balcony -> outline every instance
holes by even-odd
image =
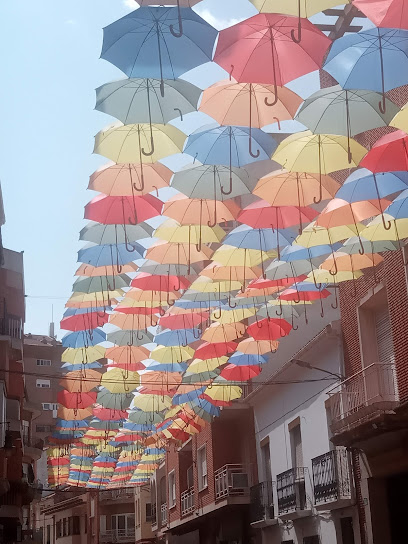
[[[332,422],[331,427],[333,434],[339,434],[360,424],[378,414],[388,410],[393,410],[399,403],[395,366],[394,363],[373,363],[340,384],[340,390],[330,396],[329,403]]]
[[[161,527],[167,525],[168,517],[168,513],[167,504],[165,503],[161,505]]]
[[[105,544],[128,543],[135,543],[135,528],[127,528],[129,529],[106,530],[100,533],[100,541],[99,539],[100,544]]]
[[[114,489],[107,491],[102,491],[100,494],[100,501],[108,501],[123,502],[134,501],[134,489],[118,488],[119,489]]]
[[[262,482],[250,488],[250,521],[253,528],[263,528],[277,523],[277,519],[275,519],[274,511],[273,490],[273,484],[272,481]]]
[[[189,515],[193,513],[195,509],[194,498],[194,488],[190,488],[182,493],[181,496],[181,516],[184,517]]]
[[[23,454],[31,458],[32,460],[37,461],[41,458],[44,448],[44,441],[41,439],[30,437],[26,435],[23,435]]]
[[[244,465],[238,464],[228,464],[214,472],[216,501],[217,501],[231,497],[247,497],[249,500],[249,475]],[[247,499],[245,503],[249,502]]]
[[[307,468],[303,467],[295,467],[277,475],[277,484],[278,506],[279,517],[283,519],[294,519],[307,516],[311,514],[311,510],[307,508],[307,503],[305,485],[305,475],[307,472]]]
[[[158,527],[157,513],[157,509],[156,502],[155,503],[156,498],[154,497],[152,497],[151,508],[151,520],[152,530],[156,530]]]
[[[7,314],[0,318],[0,336],[4,336],[12,338],[22,340],[22,321],[21,317],[15,316]]]
[[[339,448],[312,459],[312,465],[315,505],[317,509],[326,510],[338,508],[342,508],[351,504],[352,500],[352,490],[350,460],[349,454],[345,448],[339,447]]]

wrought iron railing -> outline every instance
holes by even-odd
[[[308,469],[304,467],[295,467],[277,475],[277,484],[278,506],[279,515],[298,510],[306,510],[305,475]]]
[[[313,459],[312,460],[312,466],[315,504],[320,505],[335,501],[350,499],[352,498],[351,476],[349,452],[343,447],[339,447]]]
[[[349,423],[353,420],[357,420],[369,414],[374,410],[391,409],[397,405],[399,400],[396,375],[395,364],[390,362],[384,363],[380,362],[376,362],[363,369],[340,384],[340,390],[331,395],[329,401],[333,429],[336,430]]]
[[[100,500],[113,500],[118,501],[126,499],[133,499],[134,497],[134,490],[132,489],[123,488],[120,488],[116,489],[109,490],[105,491],[100,492]]]
[[[228,464],[214,472],[216,501],[217,500],[233,495],[249,495],[249,476],[243,464]]]
[[[194,502],[194,488],[190,488],[182,493],[181,496],[181,514],[182,516],[186,516],[190,514],[194,511],[195,507]]]
[[[273,487],[271,480],[266,482],[262,482],[250,488],[250,517],[251,523],[255,523],[255,522],[274,519]]]
[[[167,525],[168,513],[167,504],[165,503],[161,505],[161,526]]]
[[[129,528],[127,529],[105,530],[100,533],[100,543],[114,543],[112,544],[121,543],[131,543],[135,541],[135,528]]]
[[[0,336],[8,336],[13,338],[22,339],[22,321],[21,317],[15,316],[8,314],[4,316],[0,317]]]

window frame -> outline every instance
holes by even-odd
[[[176,491],[176,481],[175,470],[173,469],[168,475],[168,487],[169,505],[169,509],[174,508],[176,505],[177,500]]]
[[[207,448],[206,443],[197,449],[197,457],[198,479],[198,488],[200,492],[208,488],[208,477],[207,454]],[[202,469],[205,465],[205,471]]]
[[[52,361],[47,359],[37,359],[36,362],[36,366],[52,366]]]
[[[41,379],[37,379],[36,382],[36,388],[42,388],[51,389],[51,380]]]

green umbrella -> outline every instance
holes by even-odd
[[[358,237],[353,237],[348,239],[340,249],[340,251],[349,254],[358,254],[361,250],[361,244],[362,244],[365,254],[370,254],[379,253],[387,251],[394,251],[399,249],[398,242],[395,242],[386,240],[370,241],[361,236],[361,243],[360,242]]]
[[[73,283],[73,293],[89,293],[104,292],[129,287],[131,280],[128,275],[122,274],[123,275],[90,277],[84,278],[80,277]]]
[[[96,109],[112,116],[122,121],[125,125],[141,123],[155,123],[164,124],[179,117],[183,120],[183,116],[196,110],[202,91],[191,83],[179,79],[175,80],[164,80],[164,97],[162,96],[161,81],[156,79],[132,78],[112,82],[99,87],[96,91]]]
[[[114,410],[124,410],[128,408],[133,399],[133,395],[129,393],[112,393],[108,390],[102,387],[98,393],[96,403],[102,406],[102,407]]]
[[[119,346],[142,346],[149,343],[153,342],[153,335],[148,332],[131,330],[119,330],[107,334],[107,341],[111,342]]]
[[[90,222],[80,231],[80,240],[91,242],[101,245],[119,244],[132,242],[151,237],[154,229],[147,224],[143,222],[137,225],[115,225],[117,224],[108,225]]]

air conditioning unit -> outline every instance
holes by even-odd
[[[247,473],[232,473],[231,476],[232,485],[232,489],[237,490],[239,490],[249,488],[249,478]]]

